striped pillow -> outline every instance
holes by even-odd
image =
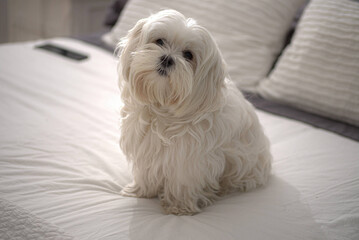
[[[173,1],[163,0],[131,0],[125,8],[117,23],[109,34],[105,35],[103,38],[108,44],[115,46],[121,37],[125,36],[128,30],[132,28],[139,19],[147,17],[151,14],[163,9],[170,8],[177,10],[186,16],[196,19],[199,24],[204,26],[212,33],[218,44],[228,65],[229,73],[232,79],[239,87],[249,90],[253,90],[260,80],[266,77],[283,46],[285,37],[298,10],[307,0],[222,0],[210,0],[204,1],[182,0]]]
[[[285,50],[268,79],[262,81],[259,87],[259,92],[264,98],[286,103],[311,112],[359,126],[359,2],[350,0],[312,0],[305,11],[298,25],[297,30],[291,43]]]

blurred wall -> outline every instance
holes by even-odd
[[[104,22],[105,17],[112,0],[0,0],[0,42],[12,42],[32,40],[56,37],[61,37],[80,36],[100,31],[105,29]]]

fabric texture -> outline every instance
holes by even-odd
[[[307,112],[297,108],[276,102],[270,101],[262,97],[258,94],[246,92],[244,93],[248,101],[249,101],[258,109],[281,116],[282,116],[309,124],[315,127],[327,130],[354,140],[359,141],[359,127],[341,121],[335,120],[322,116],[313,113]]]
[[[272,0],[274,1],[260,0],[255,1],[247,0],[234,1],[230,0],[218,1],[215,0],[203,1],[181,0],[177,1],[157,0],[153,1],[141,0],[131,0],[126,5],[117,23],[109,34],[104,35],[103,40],[112,46],[116,46],[122,36],[123,38],[139,19],[147,17],[151,14],[163,9],[170,8],[180,11],[187,17],[194,18],[201,25],[205,26],[211,33],[217,42],[226,62],[228,63],[228,68],[231,79],[235,82],[238,87],[252,91],[254,90],[259,81],[267,75],[284,44],[287,33],[291,26],[297,12],[307,0]]]
[[[106,30],[105,31],[95,32],[95,33],[78,36],[72,37],[75,39],[80,40],[82,41],[101,48],[113,54],[115,49],[107,44],[102,40],[102,36],[110,31]]]
[[[259,92],[264,98],[292,105],[307,111],[359,126],[359,2],[347,0],[312,0],[306,9],[303,15],[291,44],[287,47],[270,76],[259,85]]]
[[[62,230],[55,226],[32,214],[28,211],[17,206],[4,199],[0,199],[0,239],[3,240],[50,240],[70,240],[74,237],[69,236]]]

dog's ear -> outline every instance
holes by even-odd
[[[143,25],[147,22],[147,18],[143,19],[139,20],[133,28],[128,32],[127,36],[121,39],[116,49],[116,50],[119,54],[120,61],[119,70],[120,75],[122,74],[124,80],[128,82],[130,70],[130,66],[132,62],[132,54],[136,49],[139,43],[142,29]]]
[[[227,76],[226,65],[224,61],[221,53],[214,39],[211,35],[205,28],[199,27],[199,31],[201,32],[203,45],[204,47],[201,53],[200,59],[198,59],[197,66],[195,72],[195,77],[193,91],[191,95],[195,97],[192,100],[192,105],[197,107],[198,111],[208,112],[209,111],[214,110],[219,107],[222,94],[222,88],[224,84],[225,77]]]

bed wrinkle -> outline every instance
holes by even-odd
[[[5,199],[0,198],[0,211],[1,215],[0,222],[0,238],[5,240],[6,239],[16,239],[39,240],[53,239],[62,240],[69,240],[74,238],[67,234],[64,230],[53,224],[28,211]]]
[[[315,193],[316,194],[312,196],[308,196],[307,199],[314,198],[320,198],[320,196],[324,194],[328,194],[328,192],[335,192],[336,189],[338,189],[338,187],[343,187],[343,186],[345,187],[340,189],[342,189],[342,191],[348,190],[346,191],[353,191],[353,189],[354,189],[358,190],[358,193],[359,193],[359,176],[358,178],[350,179],[342,181],[336,181],[337,183],[321,189]],[[358,195],[356,199],[351,200],[353,201],[347,201],[350,202],[354,202],[355,200],[359,201],[359,194]],[[338,199],[336,202],[336,203],[341,202],[344,200],[342,199]],[[325,202],[324,202],[322,203],[327,203]]]

